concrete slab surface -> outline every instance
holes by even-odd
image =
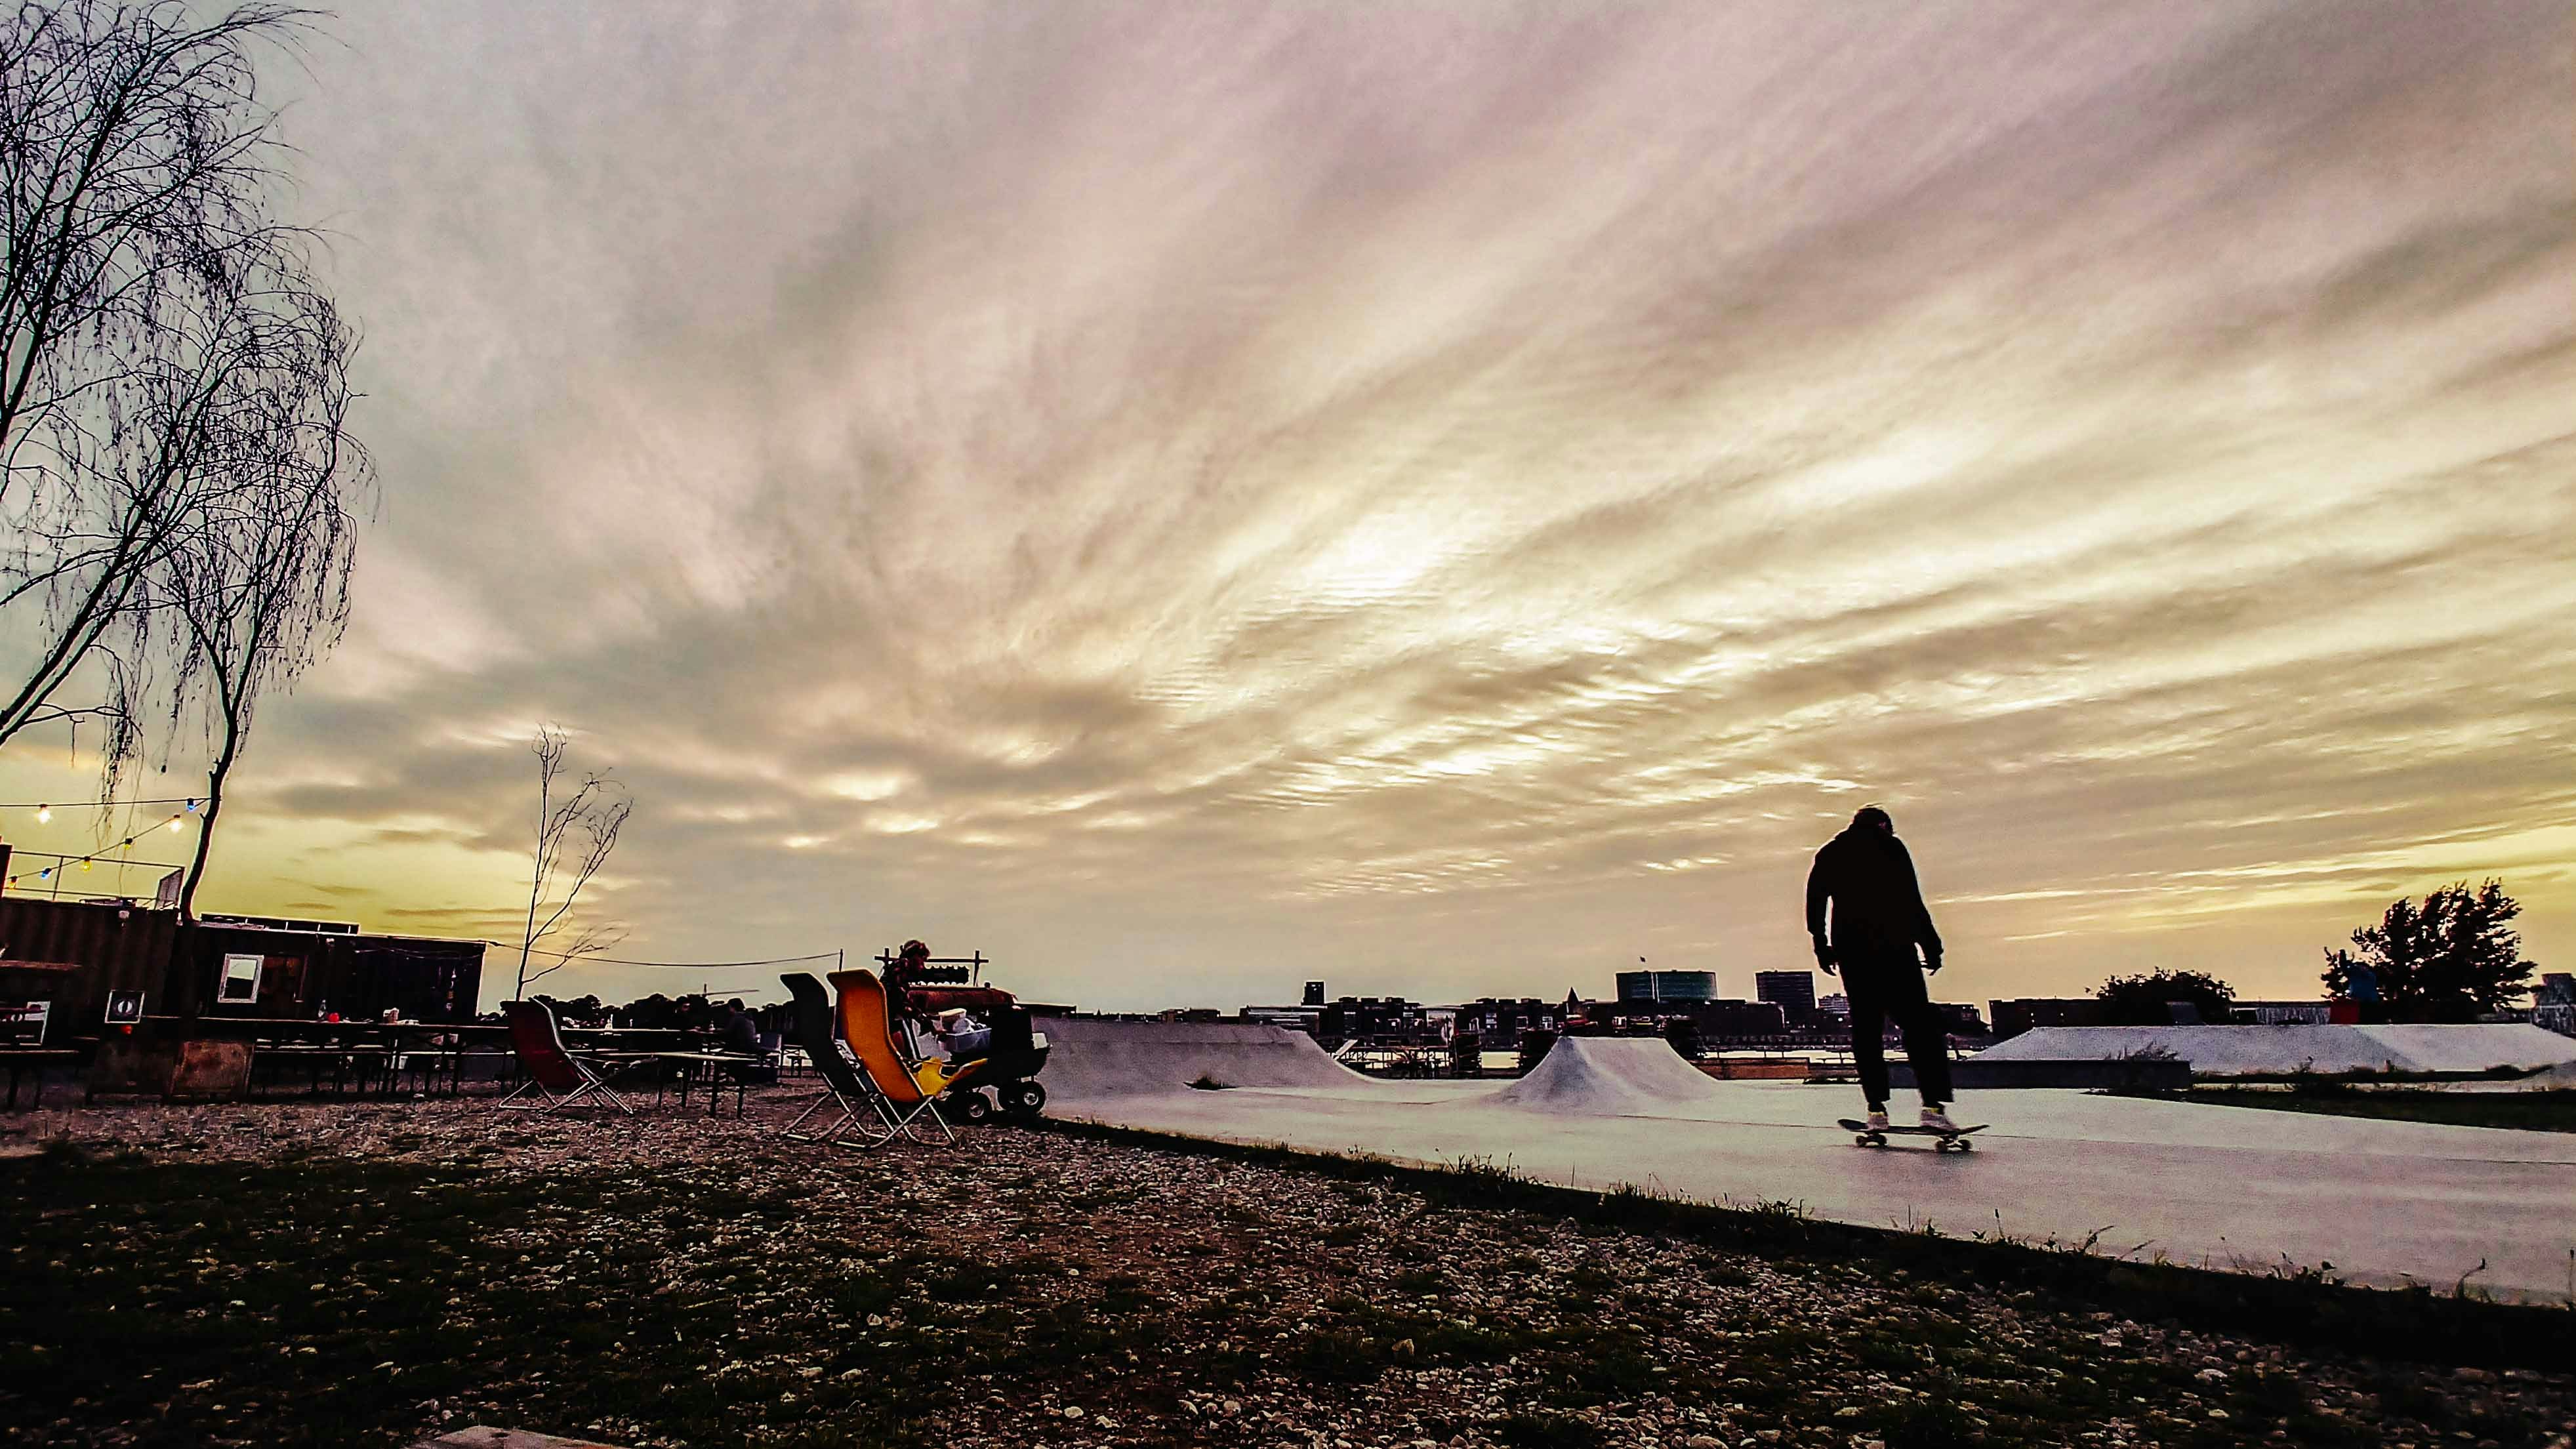
[[[1861,1106],[1852,1087],[1701,1080],[1697,1096],[1624,1097],[1625,1111],[1532,1110],[1503,1101],[1498,1083],[1438,1080],[1245,1087],[1221,1093],[1136,1085],[1112,1092],[1067,1092],[1050,1064],[1051,1114],[1229,1141],[1365,1153],[1438,1166],[1479,1158],[1549,1182],[1603,1190],[1625,1182],[1697,1200],[1745,1205],[1787,1201],[1837,1221],[2072,1244],[2092,1240],[2105,1253],[2259,1272],[2333,1264],[2336,1275],[2384,1287],[2419,1281],[2447,1290],[2463,1276],[2503,1297],[2566,1299],[2576,1238],[2576,1136],[2384,1121],[2039,1090],[1978,1093],[1952,1109],[1960,1120],[1994,1123],[1971,1154],[1860,1148],[1833,1122]],[[1152,1023],[1089,1023],[1118,1028],[1120,1062],[1153,1063]],[[1641,1053],[1584,1051],[1583,1072],[1592,1074]]]
[[[2500,1067],[2530,1070],[2576,1062],[2576,1041],[2527,1024],[2494,1024],[2369,1026],[2320,1024],[2034,1028],[1988,1048],[1975,1058],[1982,1061],[2108,1059],[2155,1051],[2190,1061],[2195,1076],[2312,1071],[2478,1072]]]

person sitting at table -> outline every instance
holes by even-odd
[[[726,1001],[719,1009],[717,1024],[719,1039],[724,1050],[741,1054],[756,1056],[763,1054],[757,1023],[746,1010],[740,999]]]
[[[727,1002],[719,1010],[719,1038],[724,1050],[755,1059],[754,1063],[733,1066],[732,1071],[740,1080],[763,1083],[775,1081],[775,1069],[769,1064],[767,1052],[756,1022],[738,998]]]
[[[989,1055],[992,1032],[963,1008],[951,1008],[939,1013],[935,1033],[949,1063],[954,1066]]]

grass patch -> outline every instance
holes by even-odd
[[[121,1423],[133,1445],[406,1443],[432,1429],[429,1402],[549,1433],[736,1444],[765,1419],[779,1444],[921,1444],[921,1405],[994,1373],[1046,1384],[1099,1383],[1149,1363],[1168,1333],[1151,1294],[1130,1274],[1078,1280],[1047,1254],[947,1248],[904,1230],[819,1274],[775,1249],[792,1198],[640,1176],[566,1174],[546,1184],[474,1170],[323,1157],[288,1163],[170,1163],[68,1150],[0,1164],[0,1337],[12,1369],[0,1378],[0,1424]]]

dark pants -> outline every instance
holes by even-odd
[[[1875,1109],[1889,1101],[1890,1087],[1882,1040],[1884,1025],[1892,1019],[1899,1027],[1920,1095],[1925,1105],[1940,1106],[1952,1101],[1946,1023],[1930,1002],[1922,970],[1910,961],[1893,960],[1844,962],[1842,974],[1851,1009],[1852,1045],[1866,1099]]]

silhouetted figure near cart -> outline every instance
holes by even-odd
[[[882,979],[888,1000],[890,1016],[903,1024],[908,1035],[912,1027],[928,1028],[932,1023],[927,1013],[915,999],[913,988],[919,984],[930,963],[930,950],[924,942],[914,939],[906,942],[894,960],[885,966]]]
[[[1819,967],[1830,976],[1839,972],[1849,1001],[1853,1052],[1867,1103],[1869,1129],[1885,1131],[1890,1084],[1882,1043],[1883,1025],[1892,1019],[1899,1027],[1923,1104],[1921,1125],[1940,1133],[1957,1130],[1943,1108],[1952,1100],[1946,1024],[1930,1001],[1924,974],[1941,969],[1943,948],[1921,894],[1909,853],[1895,834],[1889,813],[1873,804],[1857,811],[1850,825],[1817,852],[1806,889],[1806,919]]]

